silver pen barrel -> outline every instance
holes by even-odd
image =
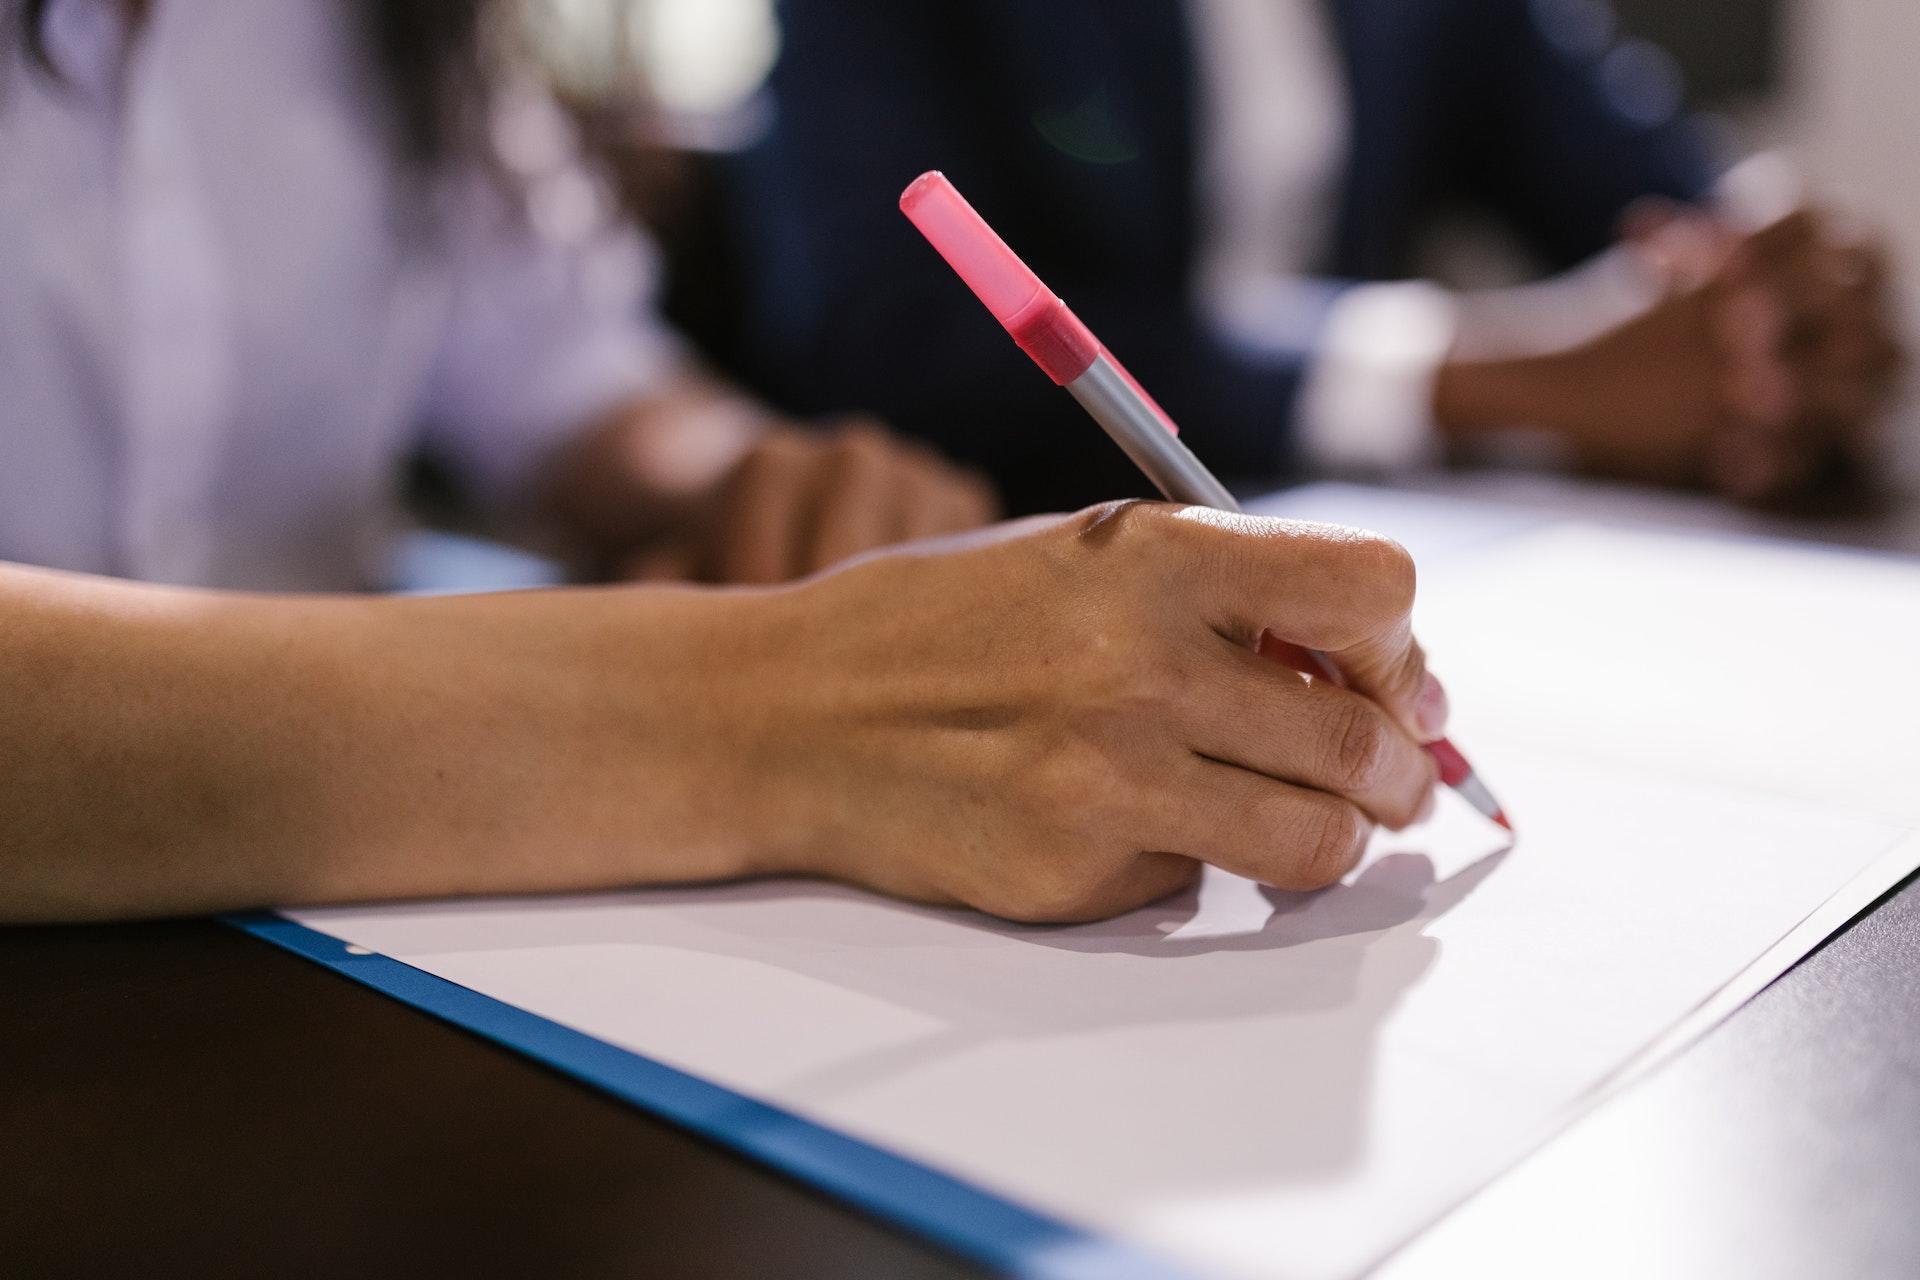
[[[1235,512],[1242,510],[1236,499],[1170,430],[1160,414],[1143,397],[1124,373],[1102,352],[1080,377],[1067,384],[1067,390],[1116,442],[1168,500]]]

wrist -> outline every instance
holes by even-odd
[[[871,669],[863,670],[857,641],[849,653],[847,604],[821,598],[838,590],[843,574],[776,588],[692,592],[707,618],[690,631],[682,682],[700,740],[687,745],[704,793],[715,797],[729,876],[812,875],[846,877],[841,859],[850,847],[860,805],[873,801],[860,783],[872,777],[855,759]]]
[[[1579,397],[1574,389],[1573,353],[1555,353],[1522,357],[1446,361],[1435,380],[1434,399],[1435,421],[1448,438],[1465,439],[1517,428],[1533,428],[1565,433],[1575,429]]]
[[[573,725],[571,742],[561,750],[548,742],[534,742],[558,792],[571,797],[567,808],[584,848],[605,851],[596,873],[625,884],[730,879],[801,869],[794,830],[796,817],[774,750],[775,733],[792,719],[787,697],[800,673],[783,671],[782,593],[728,592],[689,588],[613,588],[556,601],[567,613],[554,624],[573,628],[572,669],[548,695],[561,706],[560,723]]]
[[[739,683],[757,683],[743,658],[742,597],[687,589],[611,588],[379,601],[315,619],[311,632],[331,626],[355,633],[349,642],[314,645],[318,652],[359,656],[330,664],[315,678],[332,683],[341,759],[329,766],[343,828],[328,844],[330,865],[314,867],[307,900],[454,894],[572,891],[733,878],[773,870],[749,752],[757,707]]]

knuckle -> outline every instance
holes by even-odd
[[[1123,499],[1100,504],[1083,511],[1070,522],[1077,540],[1087,545],[1101,547],[1123,544],[1135,544],[1149,536],[1148,530],[1161,523],[1154,518],[1156,511],[1155,505],[1142,499]]]
[[[1377,790],[1390,766],[1391,734],[1384,717],[1369,704],[1357,699],[1343,699],[1330,716],[1326,739],[1328,781],[1340,794],[1351,795]]]
[[[1396,615],[1410,613],[1414,602],[1417,584],[1417,572],[1413,557],[1400,543],[1382,536],[1370,535],[1357,543],[1356,550],[1360,558],[1360,567],[1370,581],[1375,582],[1384,606]]]
[[[1344,803],[1320,804],[1300,820],[1296,862],[1293,871],[1298,889],[1318,889],[1332,885],[1344,877],[1357,861],[1370,834],[1369,824],[1357,808]]]

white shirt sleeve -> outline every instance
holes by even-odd
[[[1432,460],[1437,452],[1438,435],[1433,417],[1434,382],[1455,341],[1458,326],[1455,302],[1447,291],[1424,281],[1356,285],[1334,299],[1295,404],[1294,421],[1301,448],[1316,465],[1337,470],[1396,471]]]
[[[1202,116],[1199,182],[1204,221],[1193,279],[1200,308],[1224,337],[1248,350],[1313,357],[1292,414],[1297,440],[1313,463],[1334,469],[1399,470],[1418,463],[1436,451],[1431,408],[1433,380],[1452,342],[1453,320],[1446,294],[1425,284],[1363,285],[1342,290],[1327,308],[1328,284],[1307,277],[1332,236],[1349,133],[1344,75],[1330,23],[1318,4],[1196,0],[1192,7]],[[1276,405],[1275,437],[1283,427]]]
[[[658,259],[651,241],[616,218],[614,201],[581,161],[571,123],[544,92],[518,85],[502,92],[494,107],[492,138],[500,171],[463,174],[451,192],[451,277],[445,323],[419,410],[428,442],[446,452],[482,502],[504,503],[523,489],[550,451],[596,418],[664,384],[686,361],[685,351],[653,311]]]

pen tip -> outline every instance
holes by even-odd
[[[1470,771],[1451,783],[1454,790],[1478,812],[1511,833],[1514,829],[1502,806],[1475,774]]]

